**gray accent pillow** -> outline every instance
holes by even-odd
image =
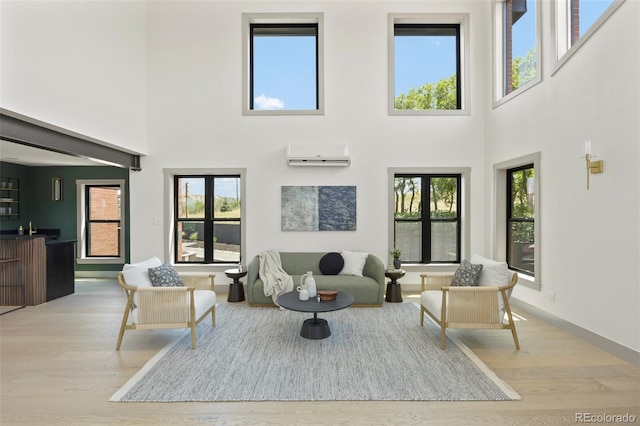
[[[157,267],[152,268],[148,268],[149,278],[153,286],[164,287],[179,287],[184,285],[179,275],[172,265],[168,263],[164,263]]]
[[[468,260],[463,260],[459,267],[455,272],[450,286],[477,286],[481,272],[483,268],[483,264],[471,264]]]

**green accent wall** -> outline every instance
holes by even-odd
[[[130,227],[129,178],[129,170],[123,168],[96,166],[36,167],[17,165],[12,163],[0,162],[0,177],[20,178],[20,218],[14,218],[0,217],[0,230],[17,230],[20,225],[28,230],[30,220],[34,228],[52,228],[61,230],[60,239],[77,239],[77,196],[76,179],[125,179],[125,204],[124,208],[125,222],[125,258],[130,259]],[[82,264],[76,266],[76,271],[118,271],[122,269],[123,264]],[[52,201],[52,178],[63,178],[63,201]]]
[[[23,217],[29,217],[30,213],[30,209],[28,197],[28,192],[31,185],[30,182],[30,167],[23,166],[10,163],[0,162],[0,177],[5,178],[15,178],[19,180],[20,192],[19,190],[20,204],[20,216],[0,216],[0,230],[17,230],[20,225],[24,226],[23,221]]]

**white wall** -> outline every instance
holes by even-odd
[[[640,2],[627,0],[596,33],[552,77],[551,72],[555,61],[548,36],[551,32],[548,19],[544,21],[543,82],[487,114],[486,188],[493,188],[491,172],[493,164],[535,152],[541,151],[541,193],[537,200],[541,205],[541,216],[536,223],[541,229],[541,292],[520,286],[513,292],[515,297],[637,351],[640,349],[639,319],[640,305],[640,249],[639,144],[640,138],[640,40],[639,32]],[[604,174],[591,175],[591,188],[587,192],[584,147],[585,140],[592,140],[592,153],[604,161]],[[494,223],[491,214],[486,217],[486,243],[491,247]],[[550,3],[543,2],[543,16],[550,17]],[[548,297],[551,291],[556,293],[555,303]]]
[[[472,167],[471,251],[490,255],[494,244],[493,164],[538,151],[542,153],[540,176],[541,186],[542,290],[538,292],[519,286],[513,296],[638,351],[639,343],[639,149],[639,1],[628,0],[561,70],[551,77],[550,2],[543,1],[543,83],[491,111],[490,1],[292,1],[56,2],[2,1],[0,8],[2,28],[0,105],[5,108],[150,155],[142,159],[143,171],[131,174],[131,252],[133,261],[164,252],[165,224],[153,225],[153,217],[164,218],[163,168],[247,168],[247,256],[268,248],[288,250],[367,250],[388,261],[387,167]],[[241,12],[324,12],[326,115],[290,117],[250,117],[241,115]],[[471,13],[471,115],[459,117],[391,117],[387,115],[387,13]],[[282,185],[357,185],[358,221],[356,232],[287,233],[280,231],[280,189]],[[285,145],[292,143],[349,143],[354,161],[349,168],[288,168],[284,160]],[[586,192],[583,147],[586,139],[592,140],[594,154],[605,160],[605,173],[593,176],[591,190]],[[402,283],[417,283],[419,270],[412,269]],[[551,289],[557,293],[555,304],[546,297]]]
[[[376,253],[386,264],[391,244],[388,240],[387,168],[406,166],[440,166],[471,167],[476,190],[472,196],[471,222],[481,224],[484,220],[483,159],[484,77],[481,71],[487,64],[485,55],[475,53],[487,50],[485,5],[480,2],[426,2],[166,2],[148,4],[149,107],[149,155],[142,160],[142,172],[132,174],[132,257],[138,259],[154,254],[163,242],[163,226],[153,226],[152,217],[161,217],[165,203],[161,181],[163,168],[202,167],[241,167],[247,169],[247,261],[260,251],[271,248],[309,251],[350,249]],[[449,12],[471,14],[471,112],[470,116],[444,117],[390,117],[387,113],[387,14],[400,12]],[[268,12],[323,12],[325,27],[325,116],[242,116],[241,13]],[[357,189],[357,230],[353,232],[280,232],[280,189],[281,185],[355,185]],[[287,167],[285,160],[285,148],[288,143],[349,143],[352,153],[352,165],[347,168],[313,168]],[[473,251],[482,249],[481,230],[470,232]],[[416,273],[404,282],[419,282]]]
[[[111,145],[142,153],[147,152],[146,119],[146,6],[144,2],[80,1],[4,1],[0,3],[0,35],[1,39],[0,58],[0,105],[4,108],[106,142]]]

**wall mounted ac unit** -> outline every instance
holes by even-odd
[[[290,166],[349,166],[350,162],[349,145],[296,145],[290,144],[287,148],[286,157],[287,155],[287,161]]]

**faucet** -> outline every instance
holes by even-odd
[[[29,221],[29,235],[34,235],[32,234],[36,233],[36,230],[32,228],[32,223],[33,222]]]

